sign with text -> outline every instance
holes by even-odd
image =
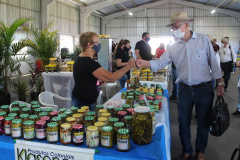
[[[60,145],[55,145],[43,143],[34,142],[30,142],[22,140],[17,140],[14,146],[15,152],[15,160],[87,160],[93,160],[95,151],[94,149],[87,149],[83,148],[66,146]]]

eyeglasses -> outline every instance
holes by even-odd
[[[100,44],[100,41],[96,41],[98,42],[89,42],[91,43]]]
[[[171,31],[179,29],[182,25],[183,25],[185,24],[181,24],[177,26],[172,26],[171,29]]]

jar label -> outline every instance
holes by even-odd
[[[63,138],[62,136],[63,139],[63,142],[66,143],[72,142],[71,141],[71,132],[67,132],[69,133],[64,133],[62,134]]]
[[[120,150],[128,150],[129,149],[128,146],[128,142],[129,144],[128,139],[119,139],[118,137],[117,142],[117,148]]]
[[[74,133],[73,142],[76,143],[82,143],[83,141],[83,132],[79,132],[81,133]]]
[[[101,144],[102,146],[106,146],[106,147],[110,146],[110,136],[101,136]]]
[[[5,134],[11,134],[11,125],[4,125],[5,129]]]
[[[16,127],[18,128],[12,128],[12,137],[17,137],[17,138],[22,136],[22,134],[21,127]]]
[[[31,139],[35,137],[35,133],[34,128],[30,128],[32,129],[24,129],[24,131],[23,135],[25,139]]]
[[[52,142],[58,141],[58,131],[54,131],[56,132],[47,132],[47,141]]]
[[[36,138],[38,139],[42,139],[46,138],[46,129],[36,129]]]
[[[89,146],[92,147],[98,146],[99,144],[99,136],[97,135],[93,135],[95,136],[90,136],[90,142]]]

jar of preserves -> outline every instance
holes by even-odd
[[[19,102],[15,102],[17,101],[13,102],[12,103],[11,109],[12,108],[19,108]]]
[[[29,114],[22,114],[21,113],[20,118],[22,121],[23,122],[28,120]]]
[[[124,110],[122,108],[118,107],[116,108],[114,108],[114,117],[118,117],[118,112]]]
[[[94,117],[90,116],[86,116],[88,117],[85,117],[84,126],[84,130],[86,134],[87,131],[87,127],[90,126],[94,125]]]
[[[102,113],[107,113],[107,110],[105,109],[100,109],[98,115],[98,117],[102,117]]]
[[[128,104],[124,104],[123,106],[122,104],[123,111],[128,111],[126,110],[130,108],[130,105]]]
[[[98,120],[99,122],[103,122],[106,127],[108,125],[108,121],[106,117],[99,117]]]
[[[76,124],[76,118],[74,117],[69,117],[66,119],[67,123],[68,123],[72,125]]]
[[[87,145],[89,148],[93,148],[98,147],[99,143],[99,135],[98,128],[95,126],[88,126],[87,128],[86,137]]]
[[[139,101],[139,105],[142,106],[146,106],[146,105],[145,101]]]
[[[61,118],[61,124],[66,123],[66,114],[64,113],[62,113],[57,116]]]
[[[48,116],[44,116],[39,119],[47,122],[46,123],[46,124],[50,123],[50,117]]]
[[[78,109],[80,108],[76,107],[71,107],[70,109],[72,112],[72,114],[76,114]]]
[[[134,113],[134,108],[129,108],[127,111],[128,116],[129,115],[132,115],[133,111]]]
[[[47,135],[46,137],[46,130],[47,126],[46,121],[42,120],[37,120],[39,121],[36,121],[35,129],[36,133],[36,139],[38,140],[42,140],[46,139]]]
[[[130,115],[128,115],[124,117],[124,122],[125,128],[129,130],[130,134],[132,133],[132,116]]]
[[[66,114],[66,118],[71,117],[72,117],[72,111],[68,110],[64,112]]]
[[[61,118],[59,117],[54,117],[51,119],[52,122],[56,122],[58,125],[59,130],[61,126]]]
[[[90,111],[88,106],[83,106],[80,108],[85,110],[85,114]]]
[[[114,143],[117,143],[117,136],[118,130],[124,127],[124,123],[122,122],[118,122],[114,123],[113,131],[114,129],[113,133],[114,131]]]
[[[7,115],[5,111],[1,111],[0,114],[0,116],[5,117],[3,118],[7,117]]]
[[[10,111],[9,105],[2,105],[1,107],[1,111],[5,111],[7,115],[11,112]]]
[[[106,123],[108,123],[111,116],[111,114],[109,113],[104,113],[103,112],[102,117],[106,117],[108,122]]]
[[[101,137],[102,128],[104,125],[104,123],[102,122],[96,122],[95,121],[94,126],[98,127],[99,137]],[[99,138],[99,142],[101,145],[101,138]]]
[[[11,136],[11,131],[12,119],[13,121],[14,117],[6,117],[4,123],[4,127],[5,135],[7,136]]]
[[[97,117],[94,111],[89,111],[88,113],[87,111],[87,116],[91,116],[94,117],[94,122],[98,121],[97,120]]]
[[[39,115],[42,111],[43,113],[43,109],[41,108],[37,108],[34,110],[34,114],[37,115]]]
[[[53,111],[49,113],[50,117],[51,120],[53,117],[57,117],[58,116],[58,112],[57,111]]]
[[[22,120],[20,119],[14,119],[13,121],[12,119],[11,132],[12,138],[17,139],[22,138]]]
[[[128,152],[130,149],[130,137],[129,130],[124,128],[118,130],[117,139],[117,147],[118,151],[124,152]]]
[[[56,122],[51,122],[47,124],[47,141],[50,143],[57,143],[58,141],[58,136],[59,138],[58,134],[59,135],[58,131],[58,127]]]
[[[72,127],[72,143],[75,145],[80,145],[84,144],[84,136],[83,138],[84,133],[84,129],[82,124],[74,124]]]
[[[102,105],[96,105],[95,110],[96,115],[98,115],[99,110],[104,108],[104,106]]]
[[[18,117],[20,114],[19,108],[15,107],[16,108],[11,108],[11,113],[17,113]]]
[[[40,105],[38,104],[34,105],[32,105],[31,108],[31,112],[33,115],[36,108],[40,108]]]
[[[7,115],[10,117],[14,117],[14,119],[18,119],[17,113],[11,113]]]
[[[61,124],[60,135],[60,140],[62,144],[67,145],[71,144],[71,133],[72,131],[71,124],[67,123],[63,123],[65,124]]]
[[[67,108],[63,108],[59,109],[59,114],[65,113],[67,110]]]
[[[37,120],[38,120],[39,116],[37,115],[31,115],[29,116],[29,120],[30,120],[34,121],[34,125]]]
[[[127,96],[126,104],[130,105],[131,109],[132,108],[134,104],[134,100],[133,96]]]
[[[109,121],[109,126],[113,126],[112,127],[115,125],[113,124],[119,121],[119,119],[115,117],[114,118],[110,118]]]
[[[35,135],[34,122],[30,120],[26,120],[28,121],[24,121],[23,124],[23,136],[24,140],[33,140],[35,137]]]
[[[125,99],[126,101],[127,96],[127,92],[126,91],[122,91],[121,98],[121,99]]]
[[[102,126],[101,139],[101,146],[105,148],[112,148],[114,144],[113,139],[113,127],[111,126],[104,126],[103,128]]]
[[[152,135],[154,135],[156,131],[156,127],[155,129],[156,125],[155,117],[153,117],[152,120]]]
[[[119,111],[118,114],[119,121],[122,122],[124,121],[124,118],[127,113],[126,111]]]
[[[21,110],[21,114],[31,114],[31,111],[29,107],[25,107]]]
[[[132,133],[133,141],[138,144],[147,144],[151,142],[152,140],[152,117],[150,113],[150,108],[148,107],[136,107],[133,115],[132,128]]]
[[[82,115],[78,113],[77,114],[73,114],[73,117],[76,118],[76,124],[83,124],[84,123],[82,117]]]
[[[107,112],[110,113],[110,117],[113,117],[114,110],[114,106],[107,106]]]
[[[49,116],[49,113],[53,111],[53,109],[51,108],[44,108],[44,112],[46,112]]]
[[[39,116],[40,118],[44,116],[48,116],[49,115],[48,112],[44,112],[46,111],[39,113]]]
[[[0,116],[0,135],[3,135],[4,133],[4,117],[2,116]]]

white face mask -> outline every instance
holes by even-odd
[[[175,37],[178,38],[183,38],[185,34],[185,32],[182,32],[180,28],[178,30],[174,30],[173,32]]]
[[[224,45],[225,44],[221,43],[221,47],[224,47]]]

